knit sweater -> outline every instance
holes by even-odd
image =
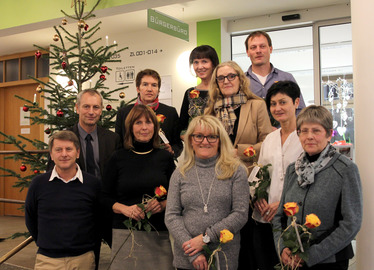
[[[170,232],[174,238],[174,258],[173,265],[178,268],[189,269],[193,269],[192,263],[201,252],[191,257],[185,255],[182,246],[183,243],[201,234],[207,234],[210,238],[211,242],[209,245],[212,251],[218,245],[219,241],[220,231],[224,229],[228,229],[235,235],[234,240],[223,245],[223,250],[227,257],[227,262],[230,269],[237,269],[237,264],[240,245],[240,236],[239,232],[246,222],[248,217],[249,197],[249,190],[247,181],[246,170],[241,165],[230,179],[218,180],[215,173],[216,157],[208,159],[199,159],[195,157],[195,165],[186,172],[186,177],[182,176],[179,170],[175,171],[172,176],[169,191],[166,211],[165,222]],[[222,268],[226,264],[224,257],[220,253],[220,263]],[[207,205],[208,213],[204,212],[204,206],[202,196]],[[209,190],[213,180],[214,180],[208,202],[207,199]],[[201,184],[202,195],[199,186],[199,179]]]
[[[38,176],[33,179],[30,185],[25,204],[25,217],[27,227],[39,248],[38,253],[55,258],[73,256],[77,256],[94,249],[95,242],[97,234],[98,214],[100,202],[100,181],[95,177],[83,172],[83,184],[77,179],[73,181],[66,183],[56,178],[50,182],[51,171]]]
[[[291,223],[291,218],[287,218],[283,212],[283,205],[288,202],[297,202],[299,207],[299,212],[295,215],[298,223],[304,224],[306,215],[313,213],[317,215],[321,221],[321,225],[311,231],[315,239],[309,250],[309,257],[307,262],[307,266],[311,266],[322,263],[333,263],[337,261],[350,258],[353,253],[347,252],[341,253],[341,251],[346,249],[359,231],[362,220],[362,195],[360,178],[357,166],[351,160],[336,152],[335,154],[327,165],[315,175],[314,183],[304,188],[300,187],[297,180],[298,177],[295,170],[295,163],[292,163],[288,168],[286,173],[284,186],[278,211],[273,220],[275,246],[278,247],[278,243],[282,230]],[[280,252],[284,247],[282,239],[280,242]]]
[[[104,174],[103,183],[103,203],[108,211],[113,211],[112,206],[117,202],[129,206],[141,203],[144,195],[154,196],[154,191],[156,187],[162,185],[168,190],[170,177],[174,170],[175,166],[172,155],[164,149],[153,149],[152,143],[134,143],[136,153],[131,150],[121,149],[115,152],[108,163],[107,169]],[[164,222],[164,212],[152,215],[150,219],[151,224],[159,231],[165,231],[166,229]],[[113,228],[122,229],[127,229],[123,223],[128,218],[123,215],[114,213]],[[143,154],[151,150],[151,153]]]

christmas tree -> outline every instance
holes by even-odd
[[[112,70],[105,65],[111,62],[121,62],[112,58],[113,55],[128,48],[117,49],[117,44],[107,46],[99,45],[102,39],[94,37],[100,29],[100,22],[91,27],[85,22],[96,15],[92,13],[102,0],[98,0],[89,12],[84,12],[86,0],[72,0],[72,6],[75,15],[69,15],[61,10],[65,17],[60,26],[54,26],[55,32],[52,43],[48,49],[34,44],[37,49],[35,53],[36,60],[42,57],[49,57],[50,67],[52,71],[49,76],[49,81],[45,82],[37,78],[30,77],[40,84],[36,90],[47,103],[47,108],[43,108],[35,100],[31,101],[20,96],[15,96],[25,102],[23,110],[31,113],[30,119],[32,125],[44,124],[46,134],[51,135],[55,131],[69,128],[78,122],[78,116],[75,111],[76,96],[83,88],[83,84],[89,82],[91,88],[99,90],[104,100],[111,102],[119,100],[111,97],[112,94],[123,90],[128,86],[110,90],[103,84]],[[31,140],[21,135],[16,137],[8,135],[0,131],[0,133],[4,138],[0,143],[15,145],[18,150],[12,155],[4,158],[8,159],[21,160],[20,171],[26,171],[29,167],[30,175],[23,176],[18,172],[1,167],[0,169],[6,172],[5,177],[14,177],[18,179],[15,186],[22,189],[29,186],[30,181],[35,175],[45,170],[47,162],[47,144],[39,140]],[[107,105],[98,124],[106,128],[114,127],[113,119],[117,112],[111,105]],[[71,33],[65,27],[69,22],[76,25],[76,33]],[[54,78],[59,75],[67,78],[67,85],[62,85]],[[126,106],[134,100],[126,103],[122,100],[120,106]],[[38,150],[29,151],[27,150],[31,145]],[[120,92],[119,97],[124,98],[126,93]]]

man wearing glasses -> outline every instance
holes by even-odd
[[[250,90],[256,95],[262,98],[265,98],[269,88],[277,81],[292,81],[296,83],[296,81],[292,74],[283,71],[276,68],[271,64],[270,59],[270,55],[273,49],[272,44],[271,38],[266,32],[262,31],[255,31],[250,34],[247,38],[245,42],[246,50],[247,54],[250,59],[252,63],[248,70],[245,74],[250,80]],[[305,103],[302,94],[300,96],[300,102],[299,106],[296,111],[296,115],[305,107]]]

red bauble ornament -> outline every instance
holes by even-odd
[[[109,103],[106,107],[107,112],[108,111],[111,111],[112,107]]]
[[[51,132],[52,131],[48,128],[46,129],[45,129],[44,133],[45,131],[45,134],[49,135]]]
[[[57,112],[57,116],[59,117],[63,117],[64,113],[60,108]]]
[[[84,29],[86,32],[88,30],[89,26],[88,24],[85,24]]]
[[[108,67],[107,66],[103,66],[99,69],[101,69],[102,73],[106,73],[108,69]]]
[[[103,75],[100,75],[100,79],[104,81],[105,79],[106,81],[106,79],[105,75],[101,74]]]
[[[62,68],[65,69],[67,65],[67,64],[64,60],[61,64]]]
[[[42,55],[40,51],[38,50],[39,51],[35,52],[35,55],[38,60],[41,56]]]
[[[28,169],[27,168],[23,163],[20,167],[20,171],[24,172]]]
[[[74,84],[72,80],[68,81],[68,86],[72,86]]]
[[[29,110],[29,106],[28,108],[25,104],[23,107],[23,111],[26,112],[30,111]]]
[[[41,172],[38,170],[34,170],[34,174],[37,174]]]

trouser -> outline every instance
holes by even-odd
[[[35,266],[34,270],[71,270],[76,269],[95,270],[95,256],[93,250],[78,256],[55,258],[49,257],[41,254],[37,254]]]

